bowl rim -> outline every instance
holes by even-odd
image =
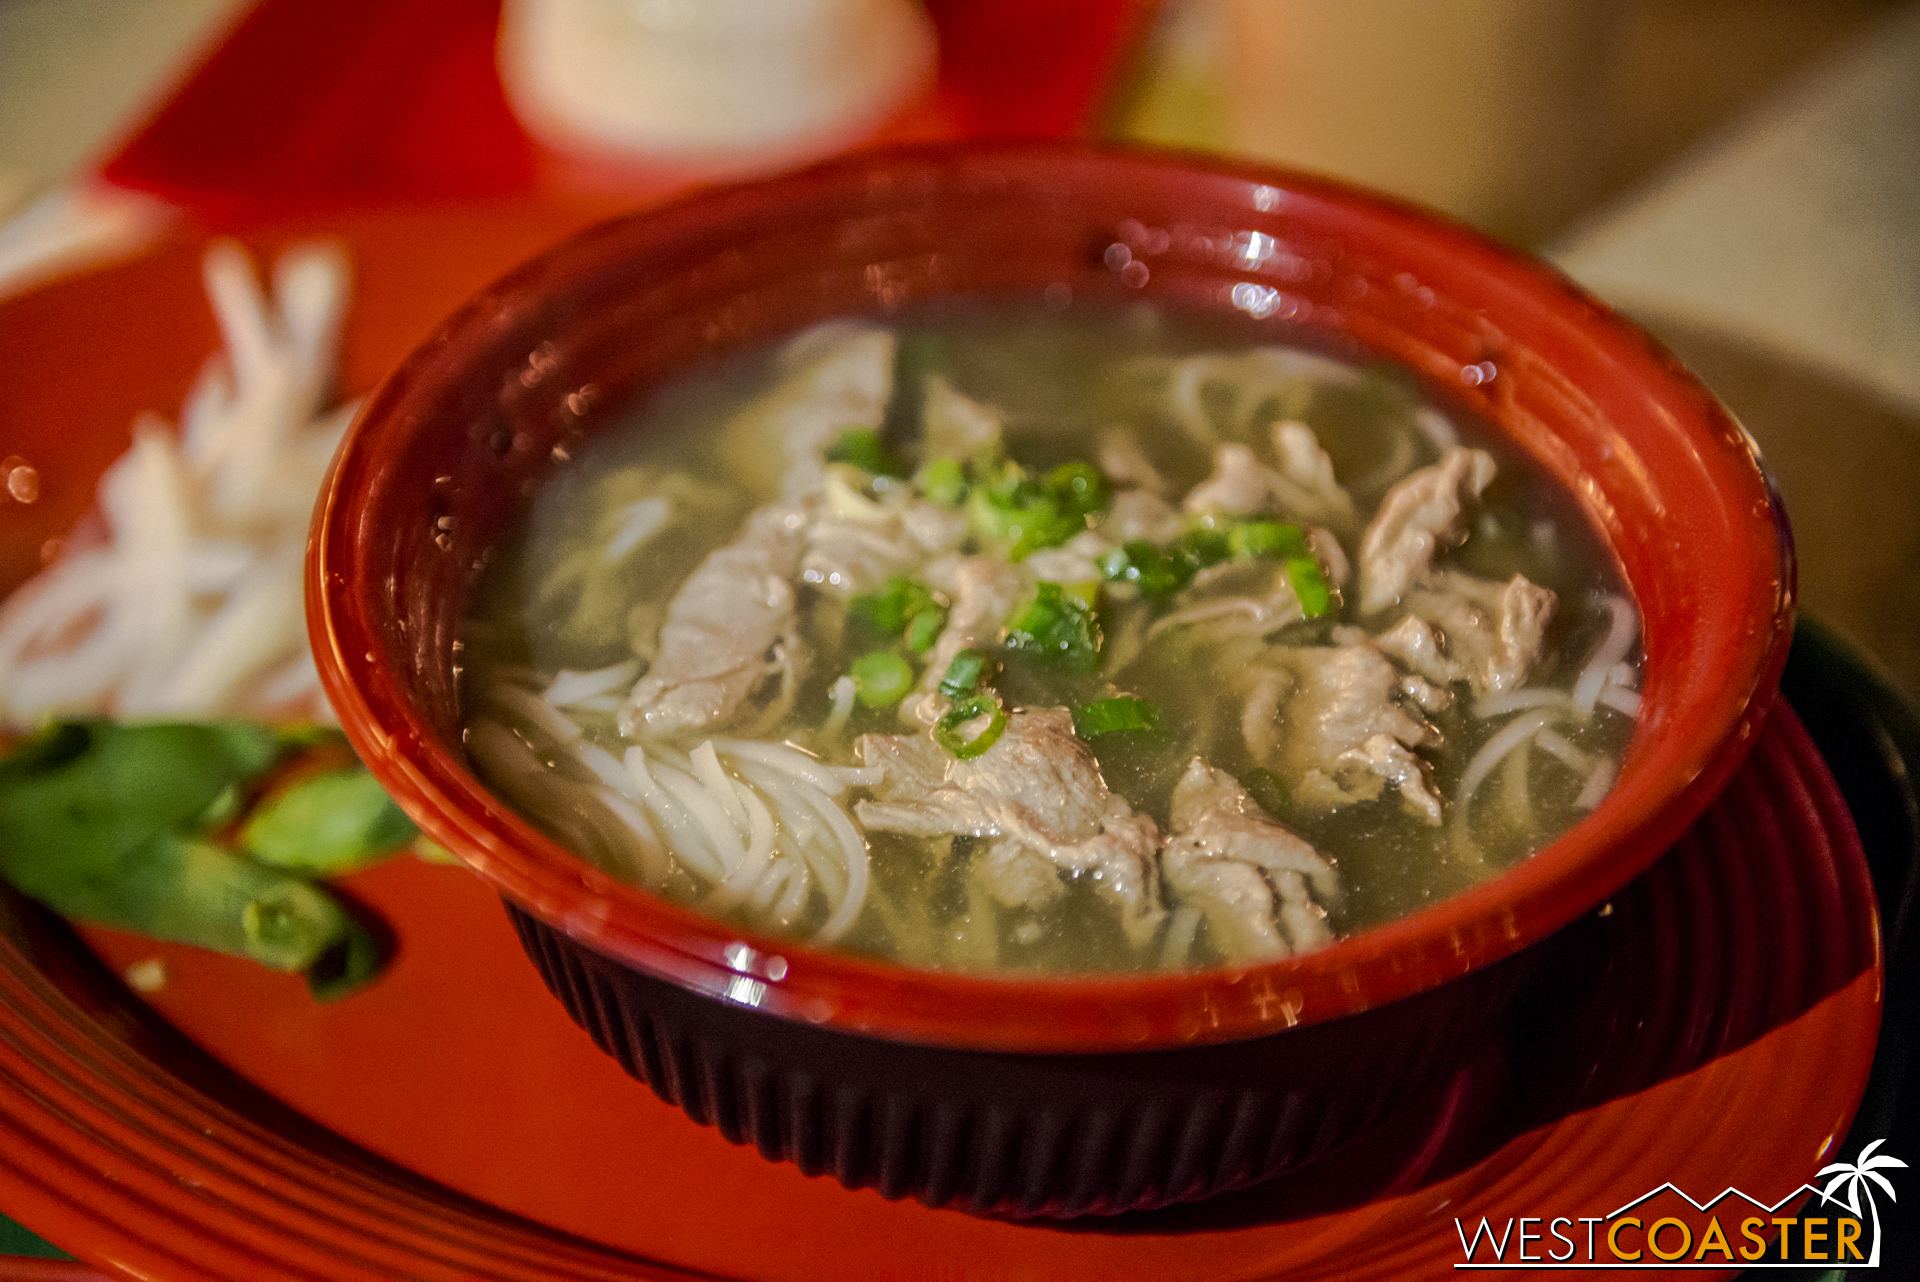
[[[713,997],[852,1033],[925,1044],[1028,1053],[1128,1051],[1262,1035],[1404,999],[1524,948],[1593,908],[1655,860],[1701,812],[1742,761],[1776,690],[1794,618],[1794,554],[1784,511],[1752,441],[1719,403],[1650,337],[1549,265],[1438,214],[1342,182],[1265,165],[1118,144],[978,141],[898,147],[859,154],[770,179],[711,189],[594,225],[530,260],[472,298],[386,377],[358,412],[325,479],[309,539],[306,588],[309,631],[323,685],[360,757],[429,836],[450,849],[506,898],[613,959]],[[1246,217],[1341,219],[1347,234],[1417,249],[1429,269],[1476,283],[1478,306],[1550,320],[1646,396],[1667,430],[1686,433],[1701,464],[1729,488],[1724,507],[1752,518],[1728,536],[1731,561],[1699,605],[1715,620],[1713,691],[1689,694],[1660,778],[1630,762],[1613,794],[1568,833],[1491,880],[1311,954],[1254,965],[1103,975],[1029,976],[915,969],[740,928],[603,876],[504,807],[437,737],[407,692],[383,625],[393,607],[365,570],[365,532],[381,528],[368,500],[400,442],[428,428],[422,409],[458,373],[452,353],[504,325],[566,263],[667,245],[691,235],[764,226],[770,211],[828,192],[892,189],[883,179],[992,172],[1034,183],[1192,181],[1244,192]]]

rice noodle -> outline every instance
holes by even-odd
[[[502,788],[536,820],[562,831],[564,840],[578,843],[584,831],[590,839],[581,849],[590,852],[599,848],[599,839],[578,809],[562,804],[578,786],[548,768],[518,734],[502,722],[483,719],[471,723],[466,740],[467,749],[498,787]]]
[[[830,796],[838,796],[850,786],[871,786],[879,782],[883,774],[879,767],[838,766],[822,762],[791,746],[757,741],[723,739],[712,741],[717,749],[740,761],[753,761],[811,784]]]
[[[710,880],[717,880],[724,876],[725,869],[719,856],[703,837],[700,827],[672,795],[654,779],[648,767],[645,750],[636,745],[626,751],[623,763],[650,811],[670,831],[672,849],[693,871]]]
[[[732,781],[721,767],[713,744],[710,738],[691,751],[689,759],[693,774],[719,803],[737,832],[745,833],[749,826],[748,814],[737,795]]]
[[[847,891],[818,933],[818,938],[827,941],[836,940],[856,920],[864,904],[869,880],[869,863],[866,843],[848,816],[827,796],[807,783],[795,781],[799,794],[825,822],[844,854],[847,874]]]
[[[1544,687],[1526,687],[1509,691],[1490,694],[1476,701],[1472,707],[1474,717],[1484,720],[1535,707],[1569,705],[1570,697],[1566,691]]]
[[[1575,772],[1584,775],[1589,775],[1595,767],[1595,757],[1577,747],[1550,727],[1543,727],[1532,740],[1540,747],[1564,763]]]
[[[1617,768],[1615,762],[1610,759],[1602,759],[1596,766],[1584,787],[1573,803],[1576,808],[1592,809],[1599,805],[1609,791],[1615,779]]]
[[[1605,704],[1631,717],[1638,717],[1643,697],[1635,691],[1609,682],[1602,687],[1597,697],[1597,702]]]
[[[1464,808],[1481,782],[1508,752],[1528,741],[1552,719],[1553,712],[1542,709],[1522,713],[1500,729],[1474,754],[1463,774],[1458,796],[1460,808]]]
[[[789,871],[786,893],[774,910],[777,919],[784,923],[790,924],[798,918],[809,897],[811,879],[808,866],[802,858],[789,858],[782,861]]]
[[[781,821],[781,831],[776,840],[782,849],[805,862],[819,881],[829,904],[836,907],[846,893],[849,880],[844,851],[838,859],[833,857],[838,844],[809,804],[799,794],[796,780],[756,764],[742,762],[741,772],[772,801]]]
[[[598,800],[630,829],[636,839],[631,848],[640,858],[630,862],[628,873],[644,884],[656,885],[664,880],[668,872],[666,856],[657,832],[633,800],[622,791],[603,785],[594,792]]]
[[[511,714],[528,728],[536,729],[560,746],[570,745],[581,737],[582,731],[578,725],[547,702],[523,687],[504,682],[489,685],[482,693],[482,701]]]
[[[1530,786],[1533,746],[1530,742],[1507,754],[1499,768],[1501,787],[1501,802],[1510,819],[1524,827],[1531,827],[1533,822],[1533,810]]]
[[[1424,405],[1417,408],[1413,413],[1414,422],[1442,454],[1459,447],[1460,441],[1457,430],[1449,419],[1437,409]]]
[[[832,705],[828,716],[821,726],[822,734],[828,738],[837,738],[843,731],[851,715],[857,688],[856,684],[850,676],[840,676],[829,689]]]
[[[771,862],[760,877],[753,885],[747,897],[747,903],[754,909],[765,912],[771,908],[775,898],[791,879],[794,864],[784,857]]]
[[[636,780],[610,752],[589,741],[583,739],[573,744],[573,753],[576,759],[604,784],[634,799],[644,801],[645,797]]]
[[[729,780],[731,789],[747,816],[746,850],[741,863],[729,872],[710,901],[719,907],[730,907],[751,891],[766,873],[773,853],[776,828],[775,820],[766,806],[752,789]]]
[[[1573,687],[1573,705],[1582,718],[1590,714],[1614,666],[1624,660],[1635,641],[1638,630],[1638,618],[1633,606],[1622,597],[1610,595],[1602,599],[1612,614],[1609,632],[1592,654]]]
[[[1362,494],[1385,490],[1412,470],[1418,462],[1412,436],[1404,432],[1394,432],[1392,452],[1384,462],[1366,475],[1345,482],[1348,492]]]
[[[667,524],[672,514],[671,502],[665,496],[655,496],[632,502],[618,513],[619,526],[600,554],[602,562],[608,565],[618,561]]]
[[[616,689],[630,687],[639,667],[638,660],[630,660],[589,671],[560,670],[542,693],[542,699],[557,707],[576,706],[589,699]]]
[[[656,781],[680,803],[706,837],[708,846],[716,855],[724,872],[731,872],[746,855],[738,834],[720,803],[696,778],[662,762],[655,762],[653,771]]]

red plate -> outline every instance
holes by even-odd
[[[1771,1201],[1830,1158],[1865,1084],[1880,1014],[1879,942],[1865,860],[1831,779],[1790,713],[1774,716],[1736,785],[1685,841],[1610,905],[1551,941],[1567,986],[1539,1021],[1489,1049],[1429,1131],[1197,1208],[1064,1227],[984,1221],[850,1192],[733,1147],[631,1082],[570,1023],[522,957],[497,901],[464,871],[401,860],[348,882],[396,931],[393,970],[369,991],[331,1007],[311,1004],[299,982],[221,957],[96,929],[75,934],[18,899],[0,900],[0,1209],[103,1269],[148,1276],[593,1278],[704,1275],[837,1279],[912,1275],[1395,1278],[1446,1273],[1460,1259],[1455,1216],[1600,1215],[1668,1180],[1703,1197],[1732,1184]],[[0,305],[5,445],[41,471],[41,501],[0,506],[0,588],[12,586],[90,500],[93,481],[142,407],[172,414],[215,337],[197,284],[201,237],[185,230],[149,256]],[[462,295],[592,211],[520,204],[391,211],[315,219],[351,245],[361,277],[343,378],[362,390]],[[144,1004],[114,979],[128,964],[163,956],[171,981]],[[263,248],[288,240],[289,227],[257,238]]]

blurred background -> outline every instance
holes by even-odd
[[[1872,651],[1909,693],[1920,693],[1920,527],[1911,496],[1920,480],[1920,5],[1892,0],[1173,0],[1044,6],[1023,22],[985,0],[929,0],[942,48],[942,97],[886,116],[927,72],[914,30],[897,26],[908,0],[729,0],[690,8],[673,0],[508,0],[526,56],[504,56],[510,106],[541,139],[528,183],[590,185],[652,199],[682,181],[776,167],[867,139],[967,133],[1080,132],[1244,155],[1337,174],[1441,208],[1511,242],[1545,253],[1589,287],[1646,322],[1712,385],[1763,443],[1796,518],[1806,604]],[[193,73],[244,31],[250,0],[0,0],[0,276],[75,230],[77,206],[92,235],[126,234],[127,209],[86,207],[86,180],[130,141],[108,174],[137,187],[153,175],[156,135],[176,169],[193,167]],[[730,58],[755,64],[764,115],[843,114],[782,148],[698,133],[726,104],[696,98]],[[405,19],[435,6],[341,3],[395,49],[376,70],[386,77],[449,63],[446,26]],[[763,34],[780,23],[812,22],[825,42],[776,67]],[[499,158],[452,158],[441,177],[475,191],[521,171]],[[337,117],[356,86],[325,81],[323,48],[304,91]],[[987,92],[954,95],[950,69],[964,59],[979,87],[1020,86],[996,114]],[[644,173],[604,165],[623,145],[651,151]],[[593,155],[552,158],[583,138]],[[171,101],[145,145],[139,130]],[[656,44],[644,48],[632,32],[650,24]],[[1860,512],[1876,514],[1870,537],[1857,529]],[[567,101],[569,80],[597,88]],[[340,74],[373,77],[365,58]],[[1052,100],[1035,79],[1061,78]]]
[[[1911,494],[1920,482],[1920,5],[1894,0],[1173,0],[1051,6],[1038,21],[1004,21],[1005,6],[933,1],[946,59],[999,60],[1030,101],[1053,63],[1078,108],[1067,129],[1264,158],[1355,179],[1437,207],[1549,258],[1650,326],[1703,376],[1765,445],[1798,527],[1806,604],[1877,654],[1910,693],[1920,693],[1920,528]],[[0,272],[72,229],[70,207],[46,210],[131,137],[248,18],[251,0],[0,0],[0,222]],[[827,73],[788,75],[788,115],[880,62],[918,59],[909,35],[872,36],[888,3],[794,0],[773,8],[713,0],[704,10],[765,28],[771,13],[803,13],[833,31]],[[711,110],[668,119],[659,103],[603,89],[585,108],[541,91],[533,56],[512,106],[546,108],[545,130],[570,110],[618,150],[622,128],[680,129]],[[622,53],[597,7],[659,24],[688,9],[666,0],[519,0],[508,8],[602,27],[576,44]],[[856,141],[875,124],[853,110],[847,126],[745,156],[698,155],[676,180],[773,167]],[[711,31],[659,53],[625,84],[656,84],[669,107],[712,80],[695,45]],[[954,109],[951,96],[882,136],[1024,131],[1018,112]],[[433,66],[443,34],[393,6],[352,6],[418,52],[392,59],[386,74]],[[1043,42],[1072,42],[1075,12],[1102,14],[1104,44],[1080,60],[1051,57]],[[575,53],[574,77],[623,84]],[[635,190],[654,197],[671,183],[652,170]],[[869,85],[882,107],[913,86]],[[1861,514],[1879,516],[1872,536],[1858,537]],[[755,79],[781,81],[761,62]]]

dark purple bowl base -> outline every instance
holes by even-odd
[[[1251,1208],[1230,1197],[1190,1212],[1215,1218],[1316,1215],[1459,1170],[1521,1133],[1687,1072],[1781,1027],[1879,964],[1873,886],[1841,794],[1798,718],[1779,704],[1735,781],[1668,854],[1599,909],[1510,958],[1398,1003],[1253,1039],[1152,1051],[1093,1054],[1005,1054],[927,1047],[832,1031],[689,990],[614,962],[508,903],[515,929],[547,985],[596,1043],[659,1096],[736,1143],[884,1196],[1010,1217],[1108,1215],[1190,1203],[1282,1176]]]
[[[1095,1054],[999,1054],[919,1046],[835,1032],[694,992],[620,965],[508,903],[515,930],[549,988],[598,1046],[665,1100],[735,1143],[882,1196],[1011,1217],[1111,1214],[1198,1200],[1275,1177],[1440,1107],[1456,1075],[1492,1040],[1535,956],[1525,952],[1412,1001],[1250,1040],[1156,1051]]]

